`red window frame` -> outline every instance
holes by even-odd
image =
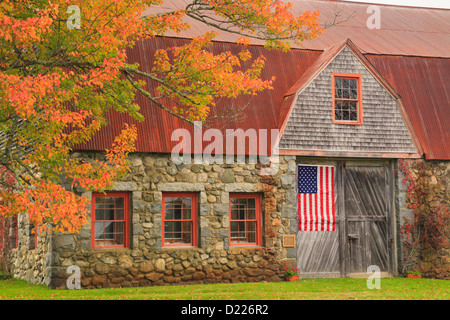
[[[232,246],[260,246],[262,242],[261,227],[261,195],[252,193],[230,193],[229,196],[229,240],[230,238],[229,245]],[[232,199],[254,199],[255,205],[255,215],[254,219],[232,219]],[[232,223],[234,222],[255,223],[255,241],[243,241],[233,242],[232,239],[243,239],[248,240],[248,236],[241,238],[232,237],[232,233],[237,233],[232,231]],[[241,232],[247,233],[247,227],[244,228],[246,229]],[[240,229],[236,232],[239,233]],[[246,211],[246,215],[248,214]]]
[[[107,192],[105,193],[93,193],[91,203],[91,248],[99,249],[108,248],[129,248],[130,240],[129,232],[130,202],[130,194],[126,192]],[[123,244],[99,245],[95,243],[102,241],[100,240],[96,241],[95,236],[95,222],[123,222],[123,231],[117,234],[123,233]],[[121,198],[122,196],[124,200],[123,203],[123,219],[103,220],[96,220],[95,213],[95,207],[96,199],[101,198]],[[112,241],[105,238],[102,242]]]
[[[362,99],[362,74],[336,73],[331,73],[332,79],[332,108],[333,124],[340,124],[359,125],[363,124]],[[336,98],[335,89],[335,78],[348,79],[357,79],[357,99],[347,98]],[[336,100],[345,101],[355,101],[357,104],[356,108],[357,116],[357,120],[336,120],[335,115],[335,108]]]
[[[162,247],[196,247],[197,245],[197,193],[175,192],[164,192],[162,196],[162,223],[161,227],[162,241]],[[191,212],[190,219],[168,219],[166,216],[166,198],[172,198],[170,197],[191,198]],[[172,231],[173,234],[178,233],[182,234],[187,233],[183,229],[183,222],[190,223],[190,242],[177,242],[173,240],[178,239],[183,239],[181,238],[168,238],[165,236],[166,232],[165,227],[165,222],[182,222],[180,232]]]

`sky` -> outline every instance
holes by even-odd
[[[404,5],[409,6],[426,7],[439,8],[443,8],[450,9],[450,0],[345,0],[343,1],[361,2],[385,4]]]

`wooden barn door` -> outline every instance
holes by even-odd
[[[334,231],[305,231],[299,230],[297,234],[297,266],[301,271],[301,277],[353,277],[362,276],[367,277],[367,268],[372,265],[378,266],[383,275],[392,274],[394,269],[392,256],[394,251],[393,237],[394,223],[392,208],[393,190],[393,167],[386,161],[372,161],[368,162],[358,161],[343,161],[336,161],[332,164],[335,168],[335,192],[334,197],[336,212],[336,225]]]
[[[371,265],[375,265],[379,267],[382,272],[390,272],[390,248],[392,236],[391,231],[391,216],[390,212],[391,204],[391,180],[388,166],[366,166],[346,165],[344,168],[344,201],[346,230],[345,267],[347,276],[367,275],[367,268]]]

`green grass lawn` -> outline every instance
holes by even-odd
[[[325,299],[330,300],[340,299],[349,300],[396,300],[411,299],[418,300],[429,299],[450,300],[450,282],[445,280],[393,278],[381,279],[381,289],[367,289],[366,279],[358,279],[340,278],[338,279],[304,279],[294,282],[244,283],[196,285],[162,286],[156,287],[142,287],[107,289],[66,290],[53,290],[41,285],[33,285],[23,281],[12,279],[0,280],[0,300],[22,300],[33,299],[56,300],[187,300],[257,300],[261,299],[268,300],[321,300]]]

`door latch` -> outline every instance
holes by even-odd
[[[360,236],[359,234],[348,234],[348,236],[347,236],[349,241],[355,240],[359,240]]]

